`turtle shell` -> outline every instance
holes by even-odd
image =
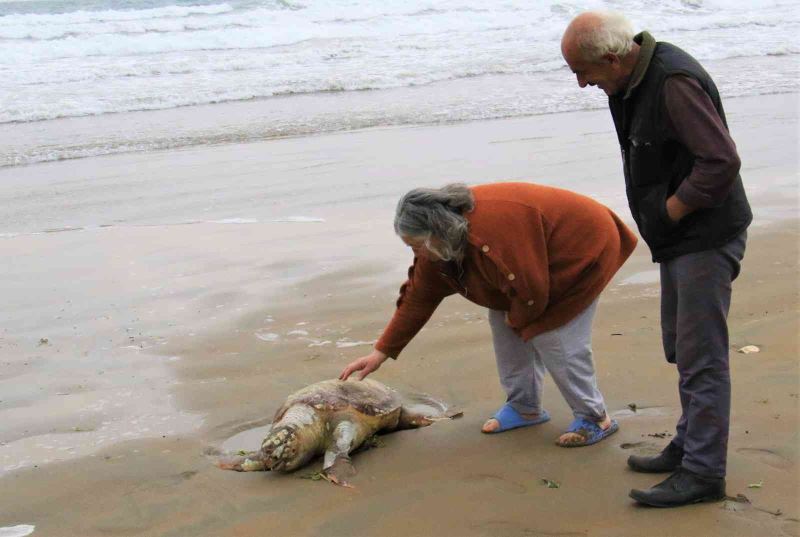
[[[307,405],[319,411],[337,412],[346,411],[351,409],[368,416],[383,416],[399,410],[402,405],[402,400],[397,392],[377,381],[370,379],[365,379],[361,381],[352,381],[329,380],[319,382],[306,387],[290,395],[284,404],[276,413],[274,421],[278,422],[289,407],[301,404]]]

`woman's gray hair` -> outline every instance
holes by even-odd
[[[468,222],[462,214],[474,208],[474,197],[468,187],[460,182],[439,188],[416,188],[404,195],[398,203],[394,223],[395,232],[402,237],[417,238],[424,240],[425,246],[445,261],[459,261],[463,258],[468,232]]]
[[[634,31],[631,22],[621,13],[610,11],[592,12],[598,18],[599,22],[577,36],[577,44],[585,60],[591,62],[597,62],[606,54],[610,53],[620,57],[626,56],[632,50]]]

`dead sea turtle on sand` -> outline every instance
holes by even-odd
[[[427,426],[437,420],[457,417],[461,413],[450,410],[444,403],[424,394],[402,395],[390,387],[371,379],[358,381],[327,380],[310,385],[290,395],[275,415],[272,427],[259,450],[219,462],[218,467],[239,471],[271,471],[291,472],[301,467],[318,455],[324,455],[322,475],[334,483],[343,484],[354,472],[349,455],[375,434]]]

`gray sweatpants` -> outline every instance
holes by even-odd
[[[679,391],[682,411],[672,443],[684,451],[682,466],[696,473],[711,477],[724,477],[726,473],[726,462],[729,427],[731,387],[729,367],[729,350],[727,318],[731,300],[731,283],[738,275],[746,244],[746,231],[740,236],[719,248],[684,255],[660,264],[661,284],[661,321],[663,345],[667,361],[677,364],[679,375]]]
[[[541,400],[545,370],[549,371],[556,385],[575,415],[593,421],[601,421],[605,416],[606,411],[603,398],[597,386],[591,347],[591,331],[597,300],[574,319],[562,327],[541,334],[526,342],[505,324],[505,312],[494,310],[489,310],[489,319],[492,332],[498,370],[501,384],[507,395],[507,402],[520,413],[540,413],[542,409]]]

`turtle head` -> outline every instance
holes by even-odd
[[[313,450],[305,447],[300,432],[297,427],[290,425],[284,425],[272,430],[262,443],[261,454],[267,470],[290,472],[305,464],[314,454]]]
[[[256,451],[247,453],[241,452],[242,454],[234,456],[225,456],[219,459],[216,464],[220,468],[226,470],[231,470],[240,472],[261,471],[267,470],[266,469],[261,451]]]

